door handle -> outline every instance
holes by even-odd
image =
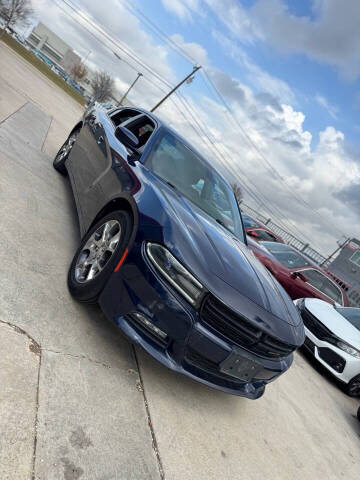
[[[97,141],[98,144],[100,144],[104,142],[104,137],[102,136],[100,136]]]

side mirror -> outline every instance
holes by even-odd
[[[120,126],[118,126],[115,131],[115,137],[126,147],[130,147],[128,148],[134,149],[138,148],[139,144],[139,140],[138,139],[131,131],[124,127]]]
[[[259,236],[257,232],[255,231],[250,230],[250,231],[247,232],[247,236],[248,235],[254,238],[259,238]]]
[[[298,278],[302,280],[303,282],[307,282],[308,280],[308,278],[301,272],[296,271],[291,273],[291,278],[295,279]]]

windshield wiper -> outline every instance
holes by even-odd
[[[166,183],[173,189],[177,191],[176,185],[175,187],[171,182],[165,180]]]

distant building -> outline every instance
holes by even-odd
[[[73,65],[78,63],[81,62],[81,58],[74,51],[70,49],[68,49],[65,53],[61,61],[61,65],[63,69],[67,72],[70,72]]]
[[[68,44],[67,44],[58,36],[43,24],[39,22],[29,35],[27,39],[28,44],[38,50],[45,56],[54,63],[58,65],[68,72],[71,70],[72,65],[81,61],[81,57],[74,52]]]
[[[328,270],[347,283],[350,287],[348,293],[349,298],[352,304],[360,305],[360,240],[354,238],[343,247],[337,256],[328,267]]]

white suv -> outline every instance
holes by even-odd
[[[311,298],[307,298],[294,301],[302,317],[304,324],[306,337],[304,347],[313,354],[318,361],[337,378],[345,384],[345,389],[348,394],[355,397],[360,396],[360,308],[334,306],[322,300]]]

